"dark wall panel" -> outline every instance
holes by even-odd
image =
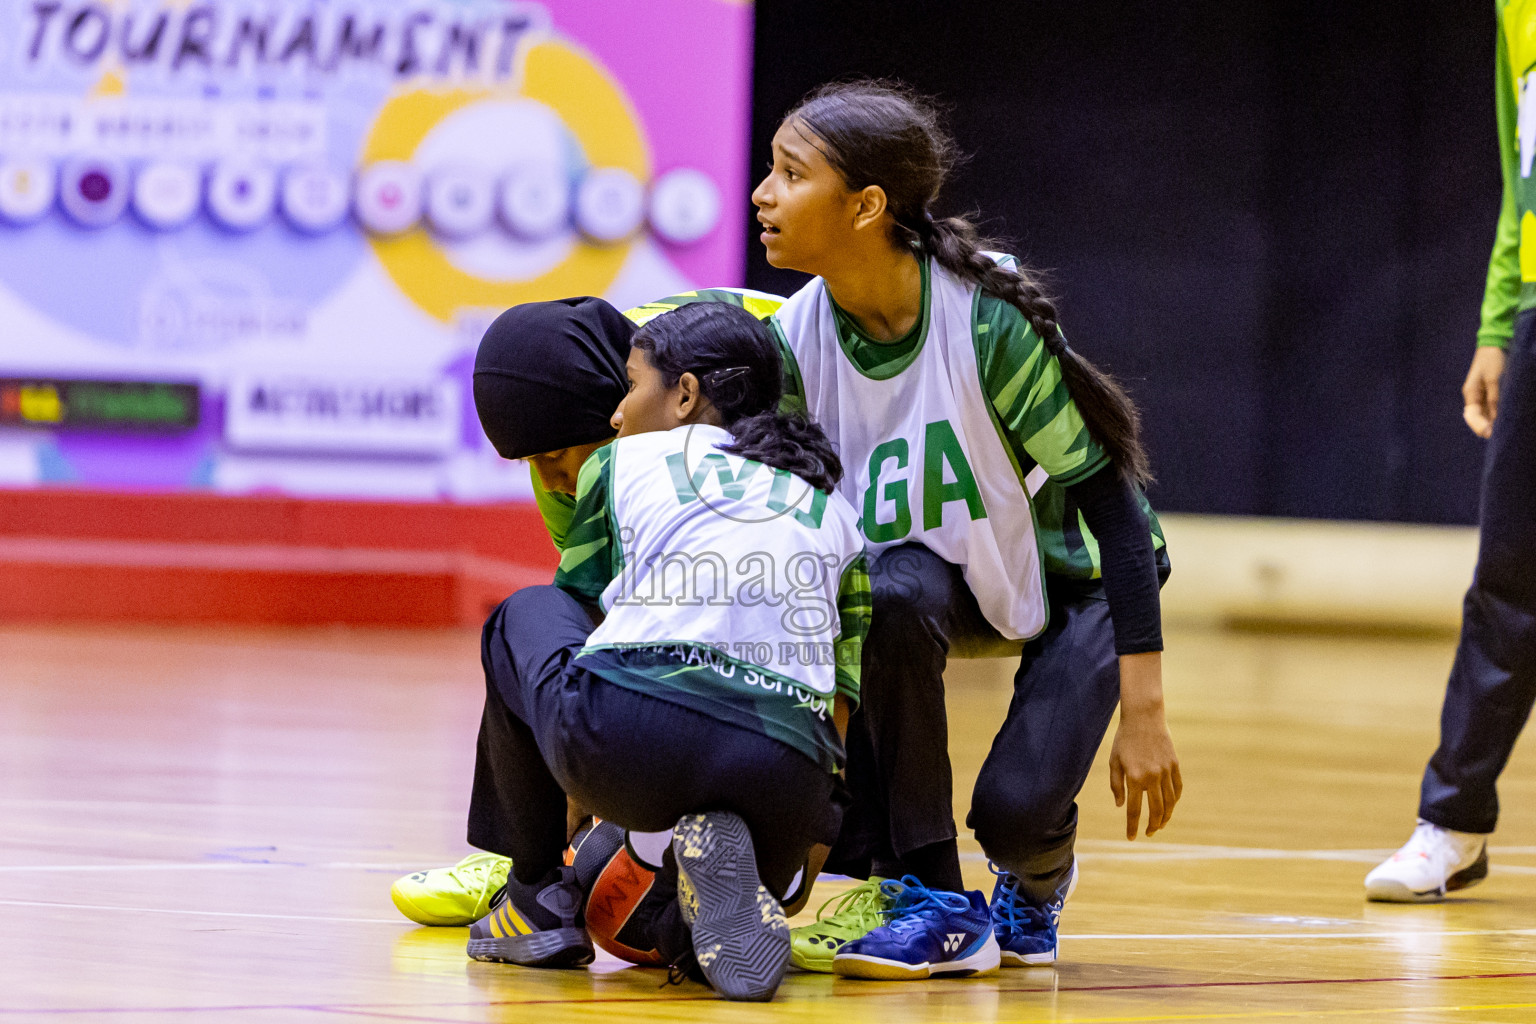
[[[1494,126],[1493,25],[1485,4],[1424,4],[1410,65],[1418,82],[1418,114],[1408,153],[1417,174],[1412,206],[1406,335],[1402,357],[1409,370],[1403,433],[1408,462],[1408,494],[1402,519],[1440,523],[1467,522],[1474,518],[1483,444],[1462,424],[1460,387],[1467,371],[1498,210],[1500,184]]]
[[[1272,2],[1135,5],[1102,2],[991,4],[759,3],[753,154],[760,166],[780,116],[804,91],[827,79],[859,74],[897,76],[951,105],[951,127],[972,159],[956,178],[943,212],[982,211],[985,226],[1050,275],[1073,344],[1127,381],[1143,408],[1159,481],[1153,492],[1159,508],[1188,511],[1468,522],[1475,511],[1478,444],[1460,424],[1458,387],[1469,356],[1499,187],[1492,123],[1492,17],[1485,4],[1405,3],[1367,7]],[[767,267],[753,241],[748,283],[787,292],[802,279]]]

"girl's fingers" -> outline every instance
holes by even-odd
[[[1139,823],[1141,808],[1141,793],[1133,781],[1127,795],[1126,805],[1127,809],[1127,840],[1135,840]]]
[[[1152,784],[1146,787],[1146,792],[1148,815],[1146,834],[1150,836],[1162,827],[1164,820],[1164,804],[1162,791],[1158,780],[1153,780]]]
[[[1124,806],[1125,795],[1123,771],[1117,759],[1111,759],[1110,766],[1110,784],[1116,807]]]
[[[1175,761],[1171,768],[1171,776],[1173,784],[1175,797],[1175,802],[1182,797],[1182,779],[1179,764]]]
[[[1179,798],[1175,785],[1173,773],[1164,774],[1162,781],[1162,787],[1164,803],[1164,814],[1163,823],[1165,827],[1170,820],[1175,806]]]

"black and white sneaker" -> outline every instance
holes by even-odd
[[[750,833],[741,818],[725,811],[685,816],[673,829],[672,848],[678,871],[678,904],[691,931],[692,945],[698,967],[712,987],[727,999],[757,1001],[771,1000],[786,971],[790,953],[790,933],[781,904],[759,880]]]
[[[493,898],[489,913],[471,926],[467,952],[471,959],[534,967],[567,968],[589,965],[594,959],[593,946],[584,926],[583,909],[585,897],[574,868],[567,866],[554,869],[539,885],[524,885],[510,874],[504,889]]]

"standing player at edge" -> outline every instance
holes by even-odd
[[[1110,758],[1111,786],[1127,810],[1127,838],[1134,838],[1145,797],[1148,835],[1165,826],[1181,792],[1179,768],[1163,712],[1159,584],[1167,569],[1160,532],[1138,486],[1148,478],[1136,410],[1118,386],[1065,345],[1051,304],[1012,258],[982,253],[970,222],[931,214],[954,153],[930,105],[902,88],[875,81],[818,89],[786,117],[775,135],[769,174],[754,191],[769,264],[817,275],[774,315],[795,361],[810,416],[834,439],[848,472],[840,489],[860,511],[870,559],[874,614],[865,647],[863,710],[850,728],[848,778],[855,802],[828,869],[873,876],[830,918],[796,931],[794,957],[800,967],[862,977],[902,979],[982,969],[994,933],[1005,965],[1049,963],[1056,957],[1057,919],[1075,878],[1076,798],[1118,702],[1122,711]],[[963,890],[952,810],[942,673],[948,653],[1009,646],[1026,640],[1008,715],[980,772],[968,821],[998,874],[991,901]],[[861,866],[852,855],[861,813],[869,848]]]
[[[622,313],[599,298],[587,297],[521,304],[503,313],[489,330],[477,360],[476,387],[487,404],[498,401],[539,410],[539,415],[487,422],[491,442],[503,457],[527,459],[536,503],[556,552],[564,552],[576,506],[575,495],[580,470],[590,457],[614,438],[610,417],[628,391],[626,364],[634,331],[662,313],[695,302],[718,302],[742,307],[762,320],[782,306],[783,298],[743,289],[703,289],[666,297]],[[420,925],[465,927],[485,916],[492,897],[506,882],[511,860],[492,852],[475,852],[451,867],[426,870],[399,877],[391,887],[391,898],[402,914]],[[472,800],[471,842],[476,830]]]
[[[1428,902],[1481,881],[1488,873],[1486,842],[1499,817],[1496,784],[1536,700],[1536,578],[1529,569],[1536,533],[1536,381],[1531,363],[1536,351],[1536,195],[1530,174],[1536,149],[1536,99],[1529,94],[1536,62],[1536,2],[1497,0],[1496,107],[1503,193],[1473,360],[1463,388],[1465,422],[1479,436],[1489,440],[1482,475],[1479,551],[1473,581],[1464,601],[1462,629],[1443,704],[1440,744],[1423,773],[1417,826],[1407,844],[1365,877],[1368,899],[1397,902]]]

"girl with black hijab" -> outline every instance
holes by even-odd
[[[565,549],[573,520],[578,472],[591,455],[612,440],[615,430],[608,420],[628,389],[625,365],[634,331],[659,315],[692,303],[718,303],[742,308],[762,320],[782,306],[782,297],[741,289],[701,289],[659,299],[622,313],[601,298],[583,297],[521,304],[502,313],[485,333],[476,358],[473,393],[484,431],[502,457],[529,461],[535,502],[557,553]],[[409,873],[392,883],[391,898],[404,917],[423,925],[451,927],[467,926],[485,915],[492,897],[508,878],[509,860],[497,854],[476,851],[452,866]],[[471,843],[479,830],[476,805],[471,804]],[[573,808],[568,829],[574,835],[583,815]]]
[[[535,500],[556,550],[563,550],[574,509],[577,478],[583,463],[615,436],[609,419],[628,389],[625,366],[636,324],[605,300],[593,297],[574,298],[521,304],[501,313],[486,331],[477,353],[473,381],[475,405],[485,434],[501,457],[529,461]],[[479,849],[452,866],[415,872],[396,879],[390,897],[403,915],[419,924],[451,927],[468,925],[484,916],[495,893],[506,883],[510,864],[505,856],[484,851],[495,828],[487,823],[485,780],[478,772],[469,815],[469,842]],[[572,808],[569,825],[573,833],[582,815]]]
[[[781,903],[812,846],[835,839],[841,819],[842,732],[858,698],[860,649],[868,623],[868,588],[856,511],[832,491],[843,470],[824,433],[801,417],[781,413],[782,369],[776,343],[752,313],[724,303],[696,303],[659,316],[634,335],[626,368],[629,390],[611,419],[619,439],[587,460],[579,474],[574,522],[554,586],[526,588],[506,600],[488,620],[481,641],[487,688],[471,814],[471,843],[514,860],[505,888],[471,930],[471,957],[528,966],[571,967],[592,960],[577,869],[563,864],[569,798],[622,827],[644,832],[670,829],[680,913],[698,970],[727,999],[771,999],[789,960],[789,933]],[[542,368],[496,359],[494,350],[477,367],[475,397],[489,437],[506,453],[581,437],[533,422],[565,407],[521,402],[519,393]],[[763,601],[764,586],[780,599]]]
[[[532,465],[538,493],[574,495],[577,473],[587,457],[615,435],[609,419],[626,392],[625,365],[635,324],[613,306],[598,297],[579,297],[518,305],[502,313],[486,331],[477,354],[474,371],[474,399],[482,427],[498,454],[507,459],[526,459]]]

